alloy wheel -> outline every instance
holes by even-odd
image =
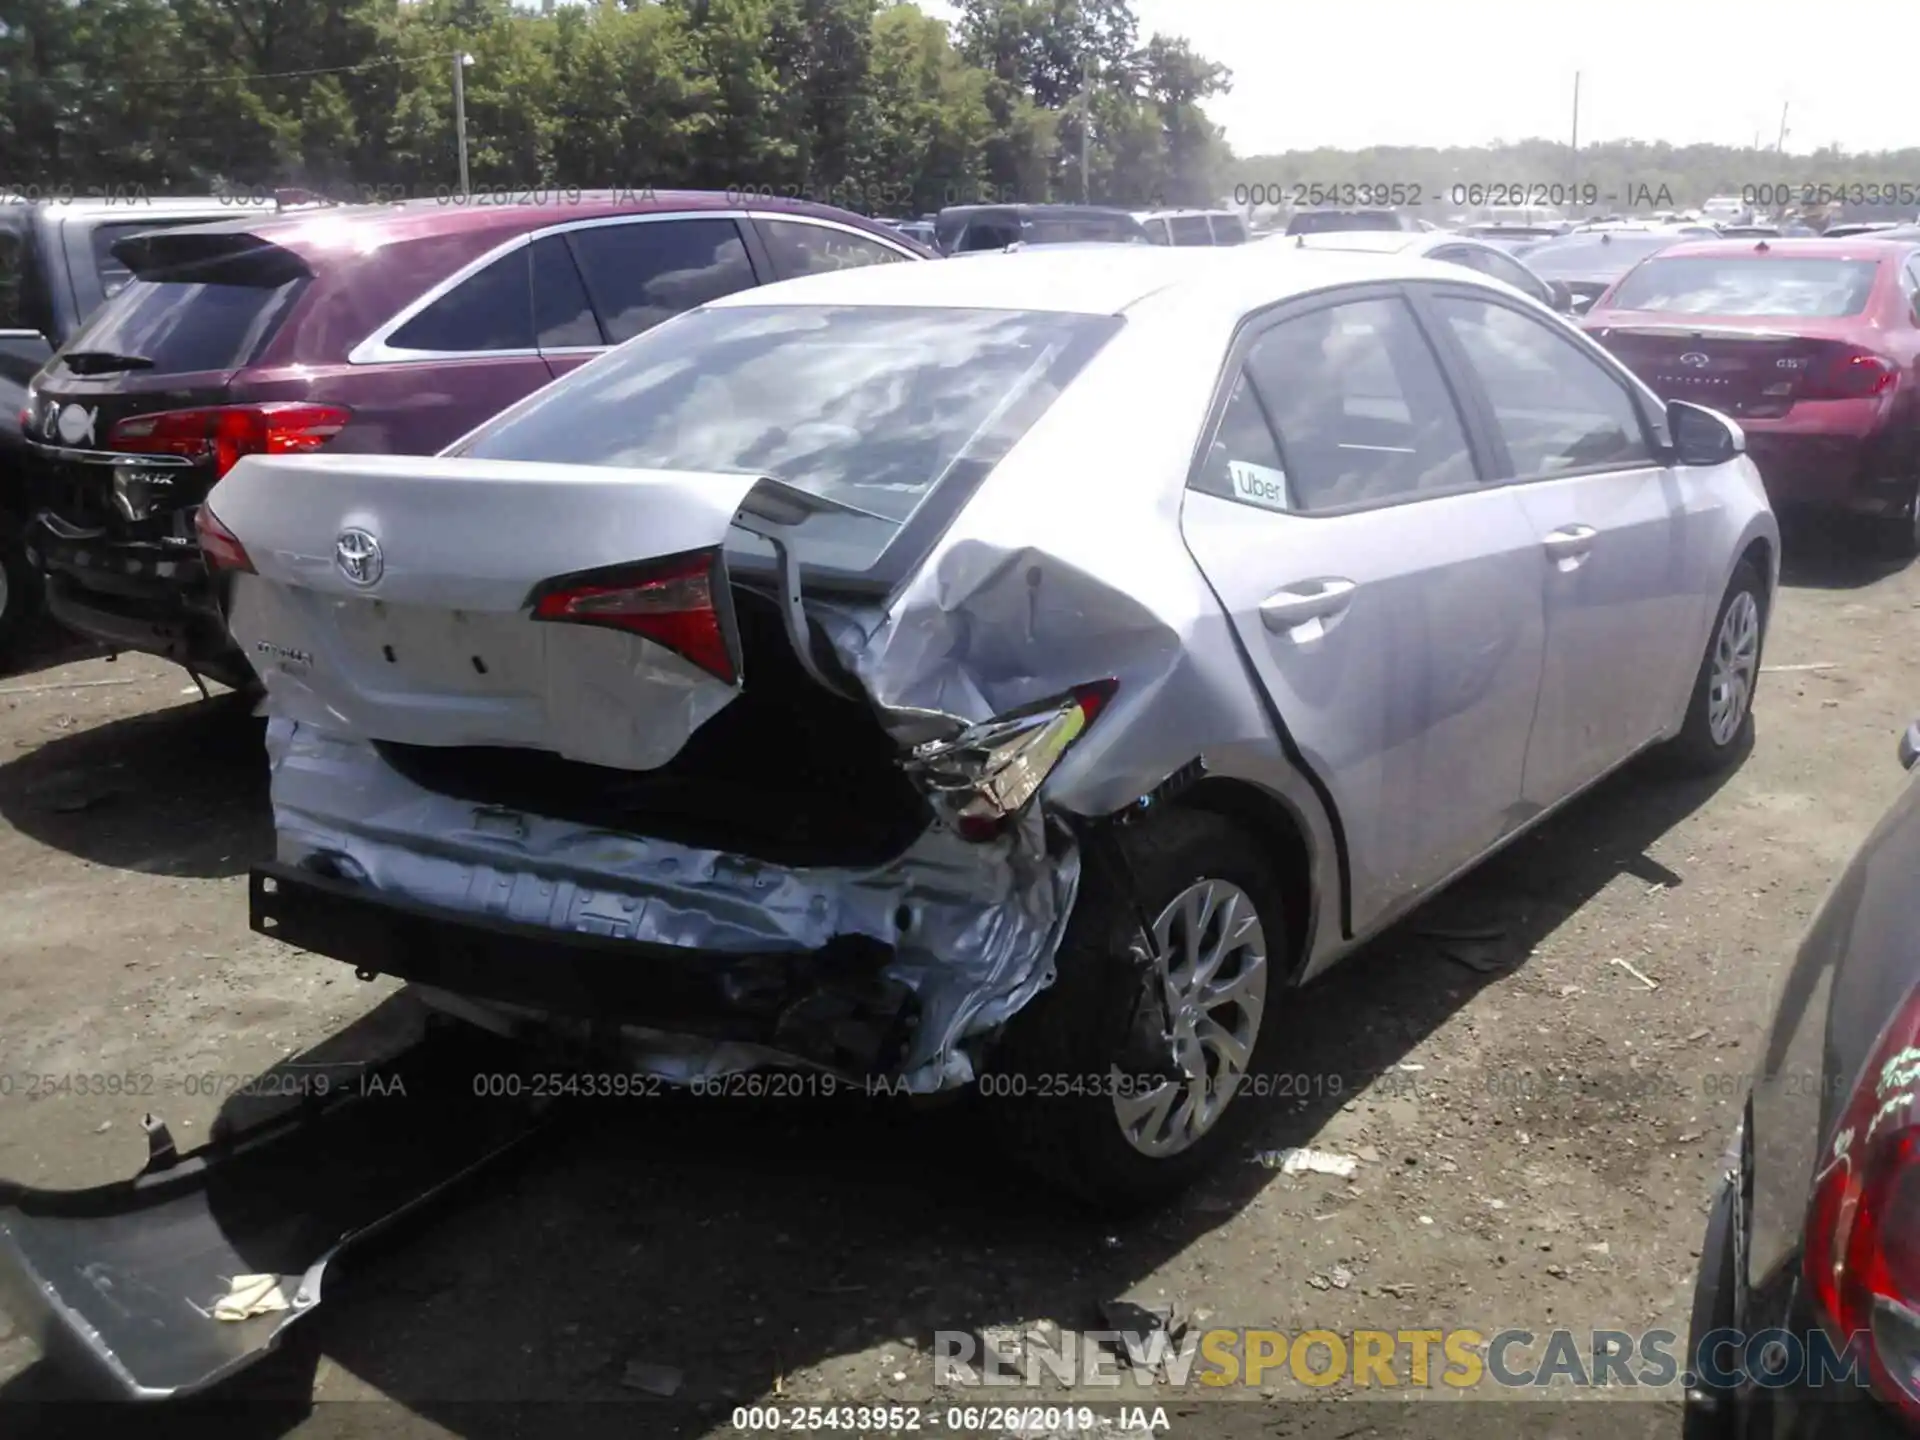
[[[1245,891],[1224,880],[1201,879],[1177,894],[1152,924],[1153,951],[1146,982],[1163,1008],[1176,1078],[1130,1086],[1116,1067],[1112,1102],[1120,1127],[1132,1147],[1148,1157],[1167,1158],[1189,1149],[1214,1127],[1247,1073],[1263,1016],[1271,972],[1266,938],[1257,909]]]
[[[1724,746],[1733,741],[1746,717],[1755,684],[1761,628],[1758,604],[1751,592],[1743,589],[1736,593],[1723,616],[1716,635],[1708,681],[1707,715],[1709,732],[1715,745]]]

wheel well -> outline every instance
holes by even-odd
[[[1768,540],[1762,537],[1752,540],[1740,556],[1742,562],[1751,561],[1760,571],[1763,581],[1770,586],[1773,578],[1772,547]],[[1763,608],[1767,597],[1762,596]]]
[[[1240,824],[1262,843],[1262,850],[1273,859],[1283,890],[1290,953],[1295,971],[1304,963],[1314,898],[1311,853],[1304,829],[1295,814],[1280,800],[1252,785],[1222,777],[1208,777],[1178,797],[1182,807],[1207,811]]]

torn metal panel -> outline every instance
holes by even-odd
[[[280,862],[295,865],[322,857],[351,879],[419,905],[567,932],[708,951],[750,954],[777,948],[818,951],[837,937],[864,936],[894,947],[885,975],[912,990],[922,1018],[898,1073],[908,1091],[930,1091],[973,1078],[965,1041],[997,1028],[1052,978],[1052,961],[1078,888],[1079,857],[1063,835],[1050,835],[1037,807],[992,843],[969,843],[944,827],[931,827],[895,861],[870,869],[784,867],[716,851],[468,804],[418,788],[384,764],[370,745],[275,717],[267,729]]]

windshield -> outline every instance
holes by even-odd
[[[811,563],[849,571],[867,570],[938,485],[951,474],[968,490],[989,472],[1121,323],[1116,317],[1041,312],[878,307],[742,306],[695,311],[655,328],[489,421],[448,452],[480,458],[750,474],[772,477],[868,513],[868,518],[837,516],[808,524],[805,541]]]
[[[1819,257],[1683,256],[1655,259],[1632,273],[1611,299],[1610,308],[1726,316],[1834,318],[1859,314],[1866,306],[1877,271],[1877,261]]]
[[[1525,251],[1527,265],[1536,273],[1548,278],[1574,278],[1623,274],[1641,260],[1676,243],[1676,236],[1608,232],[1558,239]]]

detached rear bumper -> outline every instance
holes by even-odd
[[[424,1042],[376,1069],[354,1062],[282,1073],[307,1098],[247,1130],[228,1132],[200,1149],[180,1156],[157,1142],[147,1168],[133,1179],[82,1191],[54,1192],[0,1183],[0,1305],[70,1382],[94,1398],[145,1401],[184,1397],[207,1389],[275,1351],[290,1326],[319,1307],[327,1268],[339,1255],[530,1140],[550,1118],[550,1107],[476,1087],[474,1075],[516,1065],[512,1048],[453,1034]],[[214,1308],[237,1276],[274,1276],[287,1306],[236,1320],[215,1319]]]
[[[285,943],[353,965],[357,971],[389,975],[475,999],[496,1001],[559,1015],[758,1045],[860,1077],[894,1073],[905,1055],[920,1014],[913,990],[882,973],[895,956],[892,947],[862,935],[841,935],[815,950],[717,951],[576,933],[430,907],[306,868],[274,863],[253,867],[250,878],[251,928]]]

